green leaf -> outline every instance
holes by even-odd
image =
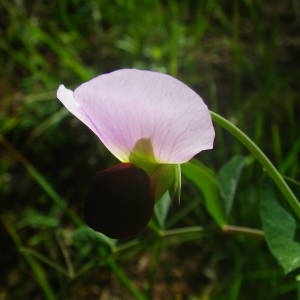
[[[172,201],[171,200],[170,193],[167,191],[157,202],[155,205],[154,210],[155,216],[160,227],[163,228],[164,228],[165,222],[167,215],[168,211]]]
[[[173,183],[169,189],[170,196],[171,198],[177,200],[179,204],[180,203],[181,195],[181,168],[180,164],[175,164],[173,170],[174,174]]]
[[[265,185],[261,192],[261,204],[260,206],[262,223],[266,238],[267,243],[272,253],[275,257],[286,273],[288,273],[300,267],[300,248],[299,225],[293,215],[281,206],[273,189],[270,185]]]
[[[222,167],[218,173],[217,177],[219,184],[221,199],[223,200],[226,216],[228,216],[231,210],[233,203],[238,183],[242,170],[245,165],[247,161],[247,157],[236,155]]]
[[[271,162],[268,158],[262,151],[248,136],[232,123],[216,113],[211,111],[211,115],[214,122],[221,126],[229,132],[244,145],[261,164],[267,173],[272,179],[279,189],[284,197],[284,200],[286,200],[299,219],[300,217],[300,203],[295,195],[274,165]]]
[[[162,164],[164,165],[159,165],[154,172],[150,175],[152,180],[155,184],[155,200],[159,200],[167,191],[169,191],[172,198],[175,196],[180,182],[178,182],[180,174],[180,172],[178,175],[178,166],[174,164],[175,165],[169,164]]]
[[[90,228],[86,226],[83,226],[79,228],[72,232],[71,237],[74,242],[83,243],[83,244],[88,243],[92,243],[96,245],[102,244],[112,247],[116,244],[116,240],[110,238],[103,234],[99,232],[97,232]]]
[[[45,228],[54,228],[58,226],[60,221],[56,218],[58,217],[43,215],[31,209],[28,209],[25,213],[25,214],[24,218],[20,221],[18,225],[22,227],[28,225],[33,227],[36,228],[44,227]]]
[[[195,185],[196,188],[204,195],[205,205],[208,211],[218,224],[221,226],[225,224],[225,214],[222,201],[220,200],[219,193],[219,189],[215,174],[211,170],[201,163],[193,159],[192,161],[182,165],[181,166],[183,176]]]

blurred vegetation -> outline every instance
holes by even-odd
[[[243,235],[220,229],[212,219],[203,202],[203,194],[183,177],[182,204],[172,203],[165,222],[161,223],[153,219],[146,231],[134,240],[114,242],[85,228],[79,217],[90,179],[95,171],[113,165],[116,161],[91,132],[65,110],[55,98],[56,89],[61,82],[72,88],[95,75],[126,67],[149,69],[166,72],[180,79],[196,90],[205,100],[211,109],[226,117],[245,131],[268,155],[288,181],[295,193],[299,196],[300,154],[300,125],[299,120],[300,6],[298,1],[265,1],[243,0],[224,1],[160,0],[66,0],[47,2],[42,1],[2,0],[0,4],[0,196],[1,209],[0,248],[0,299],[262,299],[300,299],[300,288],[294,274],[285,275],[269,251],[261,234]],[[241,172],[229,224],[261,229],[258,208],[260,184],[266,176],[258,165],[251,158]],[[236,155],[248,155],[247,151],[223,130],[217,127],[215,150],[199,154],[198,158],[218,174],[223,165]]]

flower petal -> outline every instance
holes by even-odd
[[[64,105],[67,109],[81,121],[85,124],[96,134],[97,134],[97,132],[92,122],[89,118],[84,112],[84,111],[80,105],[80,103],[75,100],[74,95],[72,90],[67,89],[64,85],[60,85],[57,91],[57,97]]]
[[[59,98],[70,111],[94,131],[109,150],[122,161],[128,161],[132,151],[140,140],[151,141],[155,161],[162,163],[182,163],[189,160],[200,151],[213,148],[214,130],[209,112],[201,97],[183,83],[168,75],[156,72],[131,69],[123,69],[99,76],[79,86],[74,92],[74,96],[72,101],[64,99],[65,95],[70,98],[70,95],[59,94]]]

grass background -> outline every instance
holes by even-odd
[[[165,224],[167,235],[159,236],[151,226],[134,241],[122,241],[111,247],[85,230],[81,230],[76,218],[86,194],[88,181],[97,170],[113,165],[116,161],[89,130],[67,112],[55,98],[55,92],[60,82],[72,88],[98,74],[126,67],[132,67],[166,72],[184,81],[202,96],[211,109],[226,117],[247,133],[267,154],[286,178],[299,196],[300,109],[299,100],[300,5],[298,1],[265,1],[243,0],[224,1],[100,0],[22,1],[2,0],[0,4],[0,204],[1,221],[0,240],[0,299],[254,299],[299,299],[299,286],[292,273],[286,277],[268,250],[263,238],[227,234],[219,229],[205,209],[201,195],[185,179],[183,183],[182,204],[173,203]],[[263,170],[253,161],[245,169],[240,180],[233,210],[229,220],[232,224],[261,228],[258,210],[258,186],[264,177]],[[235,154],[248,155],[241,145],[221,129],[217,128],[216,150],[202,153],[197,157],[216,172]],[[196,233],[182,234],[171,230],[191,226],[203,226]]]

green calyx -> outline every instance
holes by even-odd
[[[156,161],[153,150],[152,144],[150,138],[145,138],[138,140],[130,155],[129,160],[132,164],[144,170],[148,175],[152,183],[154,189],[155,201],[159,200],[165,192],[169,190],[171,196],[176,198],[179,202],[180,198],[181,182],[181,174],[180,165],[176,164],[164,164]]]

